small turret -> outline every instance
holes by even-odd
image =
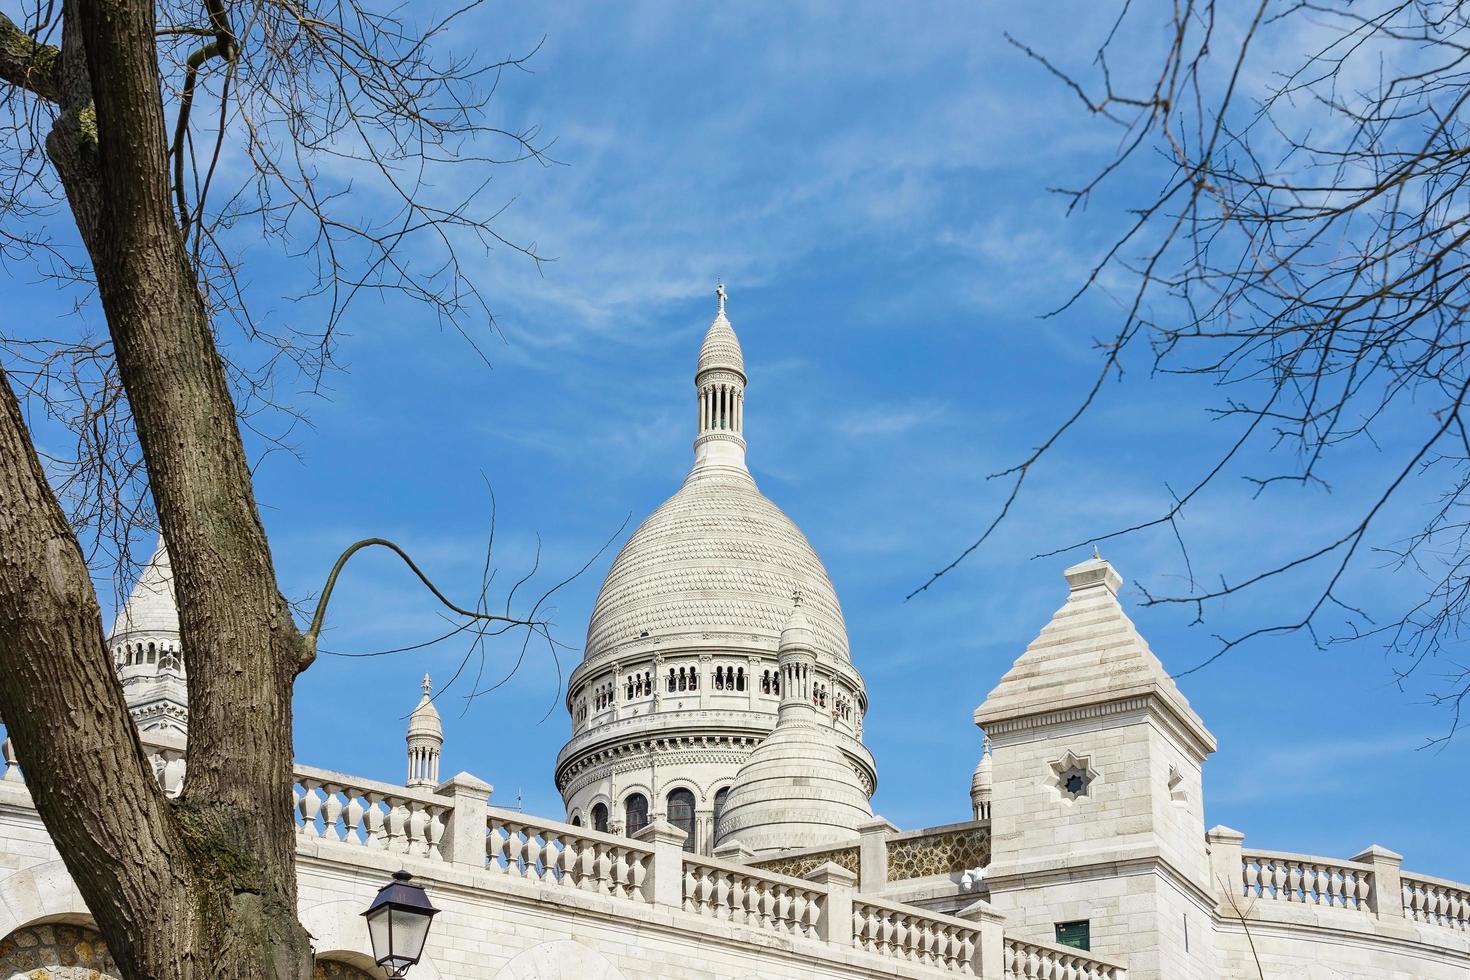
[[[123,607],[119,611],[107,641],[114,660],[129,711],[140,731],[165,731],[187,736],[188,724],[188,703],[185,665],[171,565],[164,539],[160,534],[154,553],[142,570]]]
[[[439,762],[444,739],[441,719],[432,701],[430,676],[426,673],[423,678],[421,700],[410,716],[407,732],[408,776],[406,785],[411,788],[435,788],[439,781]]]
[[[868,797],[835,740],[832,726],[823,723],[813,702],[816,660],[813,630],[798,600],[781,633],[778,665],[781,689],[777,723],[771,733],[755,748],[734,779],[719,823],[717,846],[737,840],[758,854],[856,841],[859,825],[872,818]]]
[[[986,736],[981,758],[972,775],[970,790],[973,811],[975,820],[989,819],[991,815],[991,803],[993,779],[993,766],[989,738]]]
[[[718,301],[717,313],[708,330],[700,350],[695,377],[698,400],[698,434],[695,442],[696,464],[732,466],[745,470],[744,393],[747,381],[740,343],[725,312],[726,292],[722,283],[716,290]]]

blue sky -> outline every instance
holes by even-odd
[[[491,109],[498,124],[542,124],[560,164],[498,170],[490,194],[512,202],[498,228],[557,259],[539,269],[508,249],[469,256],[499,321],[487,368],[458,336],[406,302],[356,305],[326,394],[300,398],[315,427],[296,436],[302,459],[273,455],[261,464],[256,485],[285,589],[296,598],[316,592],[339,549],[359,536],[386,535],[408,547],[449,592],[472,599],[483,557],[487,477],[499,498],[498,581],[527,567],[540,534],[542,581],[574,571],[631,515],[630,529],[678,486],[691,458],[694,358],[722,277],[747,360],[749,462],[760,487],[804,529],[836,583],[871,702],[865,733],[880,768],[875,810],[906,828],[964,819],[980,740],[969,714],[1066,596],[1060,570],[1091,551],[1032,557],[1155,514],[1233,435],[1205,412],[1220,392],[1132,369],[1046,461],[997,535],[950,576],[911,602],[903,598],[972,538],[1004,496],[987,475],[1016,461],[1071,409],[1096,371],[1094,339],[1114,329],[1118,306],[1102,293],[1047,321],[1039,317],[1075,287],[1120,220],[1127,185],[1071,218],[1047,186],[1078,183],[1116,145],[1117,133],[1086,118],[1075,99],[1003,41],[1003,30],[1075,60],[1106,26],[1091,5],[958,4],[650,4],[490,5],[451,38],[493,54],[521,54],[545,38],[527,73],[506,77]],[[1381,649],[1364,643],[1321,652],[1296,635],[1249,644],[1180,683],[1221,744],[1206,768],[1207,819],[1245,831],[1248,845],[1347,856],[1374,842],[1404,853],[1412,869],[1469,879],[1470,855],[1448,847],[1470,797],[1456,770],[1466,743],[1420,750],[1448,721],[1423,701],[1440,663],[1399,689]],[[402,779],[404,721],[423,671],[448,677],[464,650],[451,645],[374,660],[324,657],[297,684],[297,746],[302,761],[384,779]],[[465,769],[496,784],[495,802],[558,814],[551,762],[569,730],[553,665],[538,653],[503,688],[465,705],[463,683],[444,695],[446,773]],[[1334,462],[1334,491],[1289,489],[1256,501],[1234,473],[1183,524],[1197,574],[1235,576],[1333,531],[1394,461],[1391,418],[1381,454],[1363,450]],[[1212,637],[1296,615],[1310,594],[1310,575],[1213,606],[1201,626],[1184,610],[1137,609],[1138,583],[1177,589],[1186,569],[1168,531],[1109,542],[1103,550],[1130,583],[1124,603],[1169,670],[1188,669],[1216,650]],[[361,652],[421,640],[445,629],[433,602],[387,557],[368,556],[353,564],[335,602],[326,647]],[[555,602],[559,638],[578,648],[610,551]],[[1418,584],[1368,560],[1353,581],[1364,602],[1391,604]],[[56,317],[64,304],[28,284],[19,314]],[[1431,499],[1430,488],[1413,485],[1380,544]],[[291,270],[264,253],[254,266],[260,289]],[[486,677],[509,665],[513,648],[491,649]]]

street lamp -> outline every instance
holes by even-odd
[[[409,872],[401,870],[393,874],[393,881],[382,888],[363,915],[367,920],[375,964],[385,969],[392,980],[400,980],[421,957],[432,917],[439,911],[430,904],[422,885],[414,883]]]

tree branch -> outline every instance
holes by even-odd
[[[57,47],[40,43],[19,27],[4,13],[0,11],[0,80],[28,91],[46,101],[59,104],[62,96],[61,53]]]

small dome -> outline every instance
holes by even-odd
[[[757,746],[735,777],[721,815],[718,844],[737,839],[758,854],[856,841],[858,825],[872,818],[871,806],[854,770],[831,738],[830,730],[817,723],[814,712],[807,712],[805,721],[784,714],[771,734]]]
[[[992,760],[988,749],[977,765],[972,776],[971,787],[972,800],[989,800],[993,784]]]
[[[116,640],[131,634],[179,634],[180,628],[174,589],[174,579],[169,556],[163,537],[160,535],[153,555],[144,567],[126,602],[117,614],[109,639]]]
[[[723,304],[707,332],[700,350],[695,377],[709,370],[722,369],[735,371],[745,378],[743,354],[739,341],[730,322],[723,311]]]
[[[814,649],[814,634],[810,623],[803,611],[801,606],[797,605],[793,609],[781,631],[779,643],[781,649],[796,647],[808,649]]]
[[[443,740],[442,720],[431,699],[431,681],[429,675],[425,674],[423,680],[423,694],[419,703],[410,715],[407,735],[410,740],[417,736],[426,736]]]

